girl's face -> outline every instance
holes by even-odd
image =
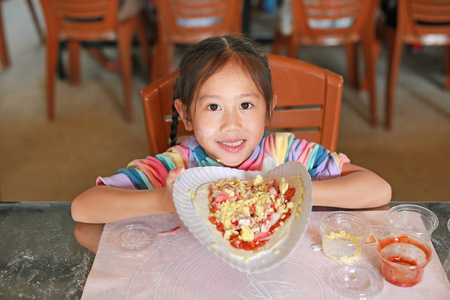
[[[249,157],[262,138],[264,133],[266,120],[266,106],[264,98],[250,76],[246,74],[236,62],[230,62],[208,79],[200,89],[197,100],[192,102],[191,109],[191,121],[187,121],[186,115],[180,100],[176,100],[176,106],[187,130],[193,130],[197,140],[208,156],[230,167],[237,167]]]

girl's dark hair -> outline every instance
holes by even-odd
[[[230,35],[207,38],[187,49],[179,65],[179,74],[174,85],[174,91],[173,100],[180,99],[187,110],[187,118],[190,118],[190,108],[192,103],[197,97],[198,92],[207,79],[220,70],[230,61],[235,61],[251,76],[253,81],[261,93],[264,97],[266,104],[266,120],[269,121],[272,113],[271,109],[273,100],[272,80],[268,60],[259,44],[249,38]],[[175,145],[176,139],[178,120],[179,115],[173,103],[172,108],[173,112],[170,139],[171,137],[171,146]]]

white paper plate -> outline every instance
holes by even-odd
[[[232,266],[243,272],[252,273],[259,273],[274,268],[283,262],[295,248],[305,232],[307,228],[312,206],[312,191],[311,178],[305,167],[301,164],[297,162],[287,162],[278,167],[273,169],[266,173],[254,171],[245,171],[223,167],[202,167],[189,169],[185,170],[182,176],[175,182],[173,195],[176,208],[181,220],[198,241],[204,245]],[[225,250],[211,233],[195,211],[192,202],[191,195],[200,185],[210,182],[214,182],[220,179],[227,178],[233,179],[236,178],[247,181],[253,180],[260,173],[265,179],[283,176],[294,176],[300,174],[305,188],[302,206],[302,210],[299,217],[294,218],[288,238],[274,247],[275,251],[262,252],[259,256],[246,261],[242,258],[230,254]],[[212,245],[218,245],[216,248]]]

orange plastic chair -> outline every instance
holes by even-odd
[[[287,53],[289,57],[298,58],[298,46],[346,46],[347,53],[348,75],[349,81],[352,86],[357,86],[357,45],[361,44],[363,49],[365,70],[365,84],[369,92],[370,110],[370,121],[373,127],[377,125],[377,105],[375,68],[376,60],[374,55],[375,39],[375,18],[380,0],[350,0],[346,1],[338,0],[334,1],[328,0],[291,0],[292,22],[292,34],[288,36],[283,36],[278,27],[275,31],[272,53],[280,55],[283,44],[287,44]],[[345,25],[337,26],[335,25],[344,20],[349,22]]]
[[[395,29],[387,26],[386,36],[388,44],[388,66],[387,77],[386,100],[386,127],[391,129],[393,120],[393,114],[395,97],[394,97],[402,51],[403,44],[420,44],[426,46],[446,46],[446,54],[445,71],[446,75],[444,87],[450,91],[450,1],[422,0],[399,0],[397,14],[397,25]]]
[[[26,0],[27,5],[30,11],[33,22],[37,32],[39,36],[40,41],[43,42],[45,41],[45,38],[39,22],[38,17],[36,11],[32,2],[32,0]]]
[[[49,120],[54,120],[54,86],[60,38],[67,40],[70,60],[70,68],[69,81],[74,82],[79,82],[79,54],[81,41],[103,41],[116,38],[118,46],[120,69],[123,85],[125,102],[124,107],[124,116],[129,122],[132,118],[132,64],[131,49],[133,36],[137,34],[142,51],[144,63],[148,67],[150,62],[149,49],[144,22],[142,14],[137,14],[120,23],[118,16],[119,6],[119,0],[41,0],[47,28],[47,86],[47,104],[48,116]]]
[[[0,0],[0,62],[4,68],[8,68],[10,64],[10,60],[6,43],[6,40],[3,28],[3,23],[2,14],[3,16],[2,7],[2,2],[5,0]],[[33,22],[39,35],[40,40],[44,42],[44,37],[40,26],[38,20],[37,15],[31,0],[26,0],[26,2],[31,14]]]
[[[335,151],[337,147],[343,84],[342,77],[325,69],[299,60],[277,55],[268,55],[274,88],[274,92],[277,96],[278,101],[269,130],[293,132],[299,138],[318,143],[331,151]],[[170,143],[169,138],[171,130],[170,126],[172,122],[173,85],[177,72],[168,75],[152,83],[141,91],[149,149],[152,156],[163,152],[169,148]],[[191,131],[187,133],[181,121],[178,126],[177,141],[182,141],[185,136],[193,135]]]
[[[242,29],[242,14],[243,0],[206,0],[196,1],[174,0],[156,0],[157,26],[157,35],[155,43],[151,78],[155,80],[168,74],[172,71],[175,45],[187,45],[196,43],[210,36],[223,35],[234,33],[241,33]]]

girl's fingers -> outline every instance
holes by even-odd
[[[184,171],[184,168],[182,167],[174,169],[173,169],[169,171],[166,181],[167,188],[168,187],[173,187],[173,185],[176,179],[180,176],[181,176]]]
[[[176,212],[176,209],[173,200],[173,196],[172,194],[173,190],[173,186],[176,179],[181,176],[184,171],[184,167],[179,167],[181,168],[177,168],[170,170],[166,179],[166,187],[167,197],[171,200],[165,202],[169,210],[169,211]]]

